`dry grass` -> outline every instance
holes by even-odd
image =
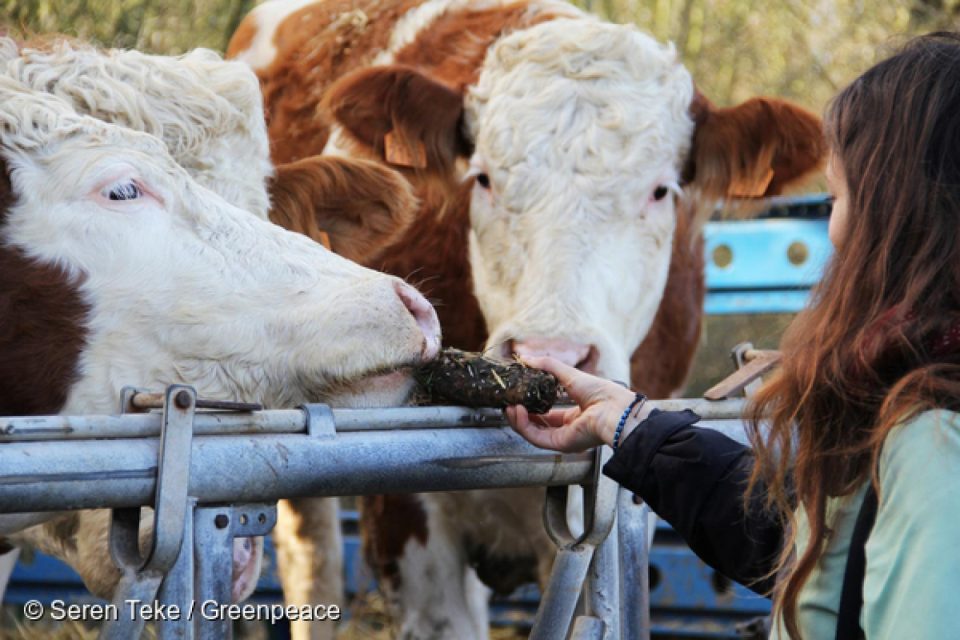
[[[368,593],[354,602],[351,606],[351,619],[340,627],[337,636],[338,640],[391,640],[397,636],[396,628],[392,626],[386,607],[386,603],[379,593]],[[490,640],[522,640],[528,636],[526,632],[513,628],[492,627],[490,631]]]

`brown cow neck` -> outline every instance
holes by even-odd
[[[704,259],[704,244],[700,229],[695,227],[692,212],[685,209],[683,203],[678,203],[677,213],[678,219],[666,286],[654,320],[644,340],[631,357],[631,386],[652,398],[667,398],[685,386],[700,337],[705,292]]]

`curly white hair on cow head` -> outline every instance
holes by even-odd
[[[212,50],[197,49],[178,57],[151,55],[132,50],[98,49],[91,45],[63,38],[20,47],[10,38],[0,37],[0,68],[5,67],[5,73],[32,89],[56,95],[71,104],[78,112],[162,138],[173,158],[201,184],[238,206],[266,218],[270,206],[266,183],[273,173],[258,81],[247,65],[224,60]]]
[[[629,356],[622,345],[637,345],[649,329],[665,285],[676,221],[676,201],[682,164],[689,151],[694,127],[689,111],[694,89],[690,75],[679,62],[672,45],[663,45],[634,28],[582,18],[553,20],[503,37],[488,52],[478,83],[466,93],[464,117],[467,136],[475,144],[469,174],[476,177],[471,204],[470,249],[476,288],[491,335],[488,345],[502,344],[506,355],[510,340],[560,335],[597,347],[587,367],[626,379]],[[584,273],[599,283],[617,281],[615,288],[578,282]],[[633,273],[626,282],[615,274]],[[523,265],[538,265],[535,274]],[[610,322],[611,316],[627,321]]]

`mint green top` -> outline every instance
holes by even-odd
[[[885,442],[879,466],[880,498],[876,520],[866,545],[866,566],[861,624],[868,640],[939,639],[960,638],[960,414],[944,411],[928,411],[892,430]],[[827,501],[827,522],[834,532],[820,560],[798,597],[798,620],[803,640],[833,640],[849,543],[866,485],[853,494]],[[799,510],[797,551],[805,549],[809,539],[805,516]],[[787,639],[786,633],[779,624],[771,633],[771,639]]]

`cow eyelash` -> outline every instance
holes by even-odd
[[[651,196],[653,200],[658,202],[661,201],[671,193],[679,196],[682,190],[679,184],[675,182],[661,184],[656,186]]]
[[[489,173],[480,168],[480,164],[471,163],[471,165],[464,177],[465,181],[473,178],[476,184],[486,190],[491,189],[492,183]]]
[[[108,200],[115,201],[125,201],[136,200],[142,198],[144,193],[140,185],[133,181],[129,181],[116,184],[108,188],[104,189],[103,194]]]

